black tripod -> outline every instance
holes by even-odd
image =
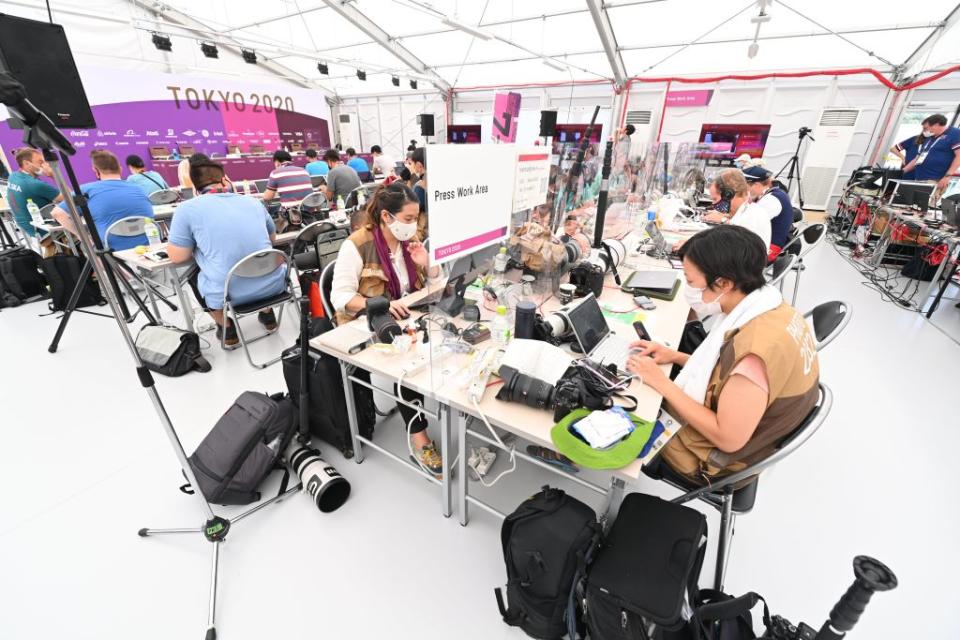
[[[799,153],[803,142],[805,138],[815,141],[813,137],[809,135],[811,129],[807,127],[801,127],[799,130],[799,137],[797,147],[793,155],[775,176],[775,179],[789,169],[787,177],[787,186],[786,190],[789,195],[793,185],[794,178],[796,178],[797,186],[797,195],[800,208],[804,209],[804,200],[802,190]]]
[[[41,112],[26,98],[22,85],[6,73],[0,73],[0,104],[7,105],[12,119],[18,121],[24,131],[24,143],[42,151],[53,169],[57,186],[63,195],[69,216],[78,233],[78,237],[91,269],[95,271],[100,282],[107,282],[110,278],[106,260],[97,260],[98,250],[93,240],[96,236],[95,227],[92,222],[85,228],[81,221],[81,214],[74,200],[73,191],[68,184],[54,150],[59,150],[63,159],[75,153],[75,149],[46,115]],[[215,614],[220,544],[224,541],[232,524],[301,489],[300,483],[272,499],[263,501],[240,515],[228,520],[215,514],[200,490],[194,494],[206,517],[201,526],[175,529],[140,529],[139,536],[165,534],[201,534],[212,546],[212,565],[208,619],[205,640],[216,639]],[[187,480],[193,487],[199,487],[195,474],[157,390],[150,370],[144,365],[125,321],[116,287],[104,287],[104,292],[115,320],[135,364],[135,373],[150,399]]]

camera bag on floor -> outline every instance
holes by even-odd
[[[203,440],[189,459],[190,463],[203,494],[209,502],[222,505],[246,505],[260,500],[259,487],[273,469],[284,470],[284,475],[280,493],[286,490],[289,472],[280,459],[298,428],[297,414],[292,401],[283,394],[268,395],[247,391],[240,395]],[[188,484],[180,488],[186,493],[192,493]]]
[[[349,426],[346,401],[339,362],[335,357],[310,348],[308,366],[309,430],[312,435],[334,446],[347,458],[353,458],[353,444]],[[363,437],[372,438],[375,418],[373,390],[353,382],[353,388],[359,432]],[[289,394],[299,408],[301,352],[300,343],[285,350],[282,356],[283,372]],[[314,318],[307,329],[310,339],[334,328],[328,318]],[[359,369],[352,375],[369,383],[369,373]]]
[[[65,310],[83,269],[85,259],[76,256],[66,255],[55,255],[42,260],[41,267],[50,287],[51,299],[49,306],[51,311],[61,311]],[[88,278],[77,302],[77,308],[92,306],[102,306],[106,303],[96,282],[92,278]]]
[[[151,371],[171,377],[178,377],[195,370],[208,373],[212,368],[210,364],[201,354],[199,336],[195,333],[164,326],[146,325],[139,332],[135,341],[140,358]]]
[[[763,614],[762,618],[765,628],[770,629],[771,621],[766,601],[753,591],[735,598],[727,594],[711,589],[702,589],[700,593],[688,628],[683,630],[684,635],[665,636],[663,640],[756,640],[758,636],[754,632],[751,611],[758,603],[763,603]]]
[[[516,510],[505,518],[501,530],[501,538],[507,574],[506,607],[501,589],[495,590],[498,606],[506,624],[519,627],[529,636],[543,640],[560,639],[567,633],[566,611],[575,575],[600,541],[601,527],[592,508],[559,489],[544,486],[542,490],[519,505]]]
[[[674,504],[646,494],[633,493],[626,496],[614,522],[587,570],[585,580],[578,587],[589,637],[593,640],[644,640],[648,637],[644,625],[651,622],[664,629],[679,629],[686,625],[681,614],[685,599],[695,603],[697,596],[697,584],[704,555],[707,529],[705,516],[692,508]]]
[[[17,247],[0,251],[0,306],[18,306],[32,298],[40,297],[46,294],[46,283],[40,269],[41,265],[40,256],[31,250],[21,247]]]

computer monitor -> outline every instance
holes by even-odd
[[[324,176],[320,175],[312,175],[311,178],[311,184],[314,189],[316,189],[326,184],[326,180]]]
[[[171,155],[169,148],[165,146],[149,146],[149,152],[152,159],[168,159]]]
[[[372,182],[373,180],[373,176],[371,172],[367,171],[361,171],[357,173],[359,178],[363,183]]]
[[[453,144],[477,144],[481,143],[481,125],[448,125],[447,132],[447,142]]]
[[[941,199],[941,208],[944,222],[955,227],[960,228],[960,194],[954,194]]]
[[[918,206],[923,211],[927,211],[929,200],[936,185],[935,183],[894,179],[888,180],[884,188],[883,198],[888,204],[906,206]]]
[[[253,181],[258,193],[264,193],[267,189],[268,179],[259,179]]]
[[[460,314],[465,304],[464,297],[466,290],[478,277],[491,270],[495,256],[499,253],[500,245],[496,244],[476,251],[471,254],[456,260],[450,265],[446,288],[436,306],[453,317]]]
[[[405,163],[403,162],[399,162],[399,161],[395,163],[395,169],[394,167],[395,174],[399,176],[405,167]]]
[[[579,143],[586,134],[589,124],[557,124],[554,141],[562,143]],[[592,128],[590,139],[590,143],[600,143],[601,139],[601,126],[598,124]]]
[[[194,155],[196,152],[195,147],[191,145],[181,144],[183,145],[179,145],[179,152],[182,157],[188,157]]]
[[[762,156],[769,135],[770,125],[754,124],[704,124],[701,128],[699,142],[705,145],[705,150],[701,152],[702,156],[711,159],[721,159],[732,160],[743,154],[747,154],[754,159]]]

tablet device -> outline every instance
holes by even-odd
[[[622,289],[627,292],[637,295],[636,291],[640,289],[647,290],[657,290],[666,293],[672,290],[677,281],[677,275],[675,271],[671,270],[650,270],[648,271],[636,271],[630,275],[622,285]],[[648,295],[644,293],[641,295]]]

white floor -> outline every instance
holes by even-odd
[[[56,326],[55,316],[41,317],[42,303],[0,311],[2,449],[0,483],[6,493],[0,523],[0,639],[200,638],[205,630],[210,546],[197,536],[139,539],[140,527],[197,527],[203,522],[197,504],[177,491],[182,475],[113,321],[79,314],[73,319],[57,355],[45,350]],[[800,295],[800,309],[837,297],[853,303],[854,317],[845,334],[821,355],[822,378],[835,392],[835,407],[825,427],[802,451],[763,478],[756,509],[739,520],[729,569],[728,592],[755,590],[766,597],[774,612],[818,626],[852,579],[851,560],[855,554],[873,554],[897,572],[900,588],[876,596],[851,638],[960,638],[956,577],[960,572],[957,454],[960,438],[956,391],[960,346],[918,315],[884,304],[830,248],[822,247],[809,258]],[[218,636],[227,640],[275,638],[524,638],[499,620],[492,589],[504,580],[498,520],[475,508],[468,528],[441,516],[437,488],[372,452],[360,467],[325,448],[328,457],[352,483],[353,495],[340,511],[323,515],[299,494],[236,525],[221,553]],[[280,365],[261,372],[248,366],[240,352],[223,353],[216,346],[208,352],[215,370],[178,379],[158,378],[158,389],[188,452],[242,390],[284,390]],[[527,468],[498,484],[491,500],[507,510],[554,476]],[[259,354],[268,354],[294,341],[295,327],[290,315],[282,334],[254,345]],[[394,448],[402,442],[398,420],[378,425],[377,438]],[[651,481],[641,481],[636,491],[663,492]],[[716,512],[708,512],[711,534],[717,526]]]

